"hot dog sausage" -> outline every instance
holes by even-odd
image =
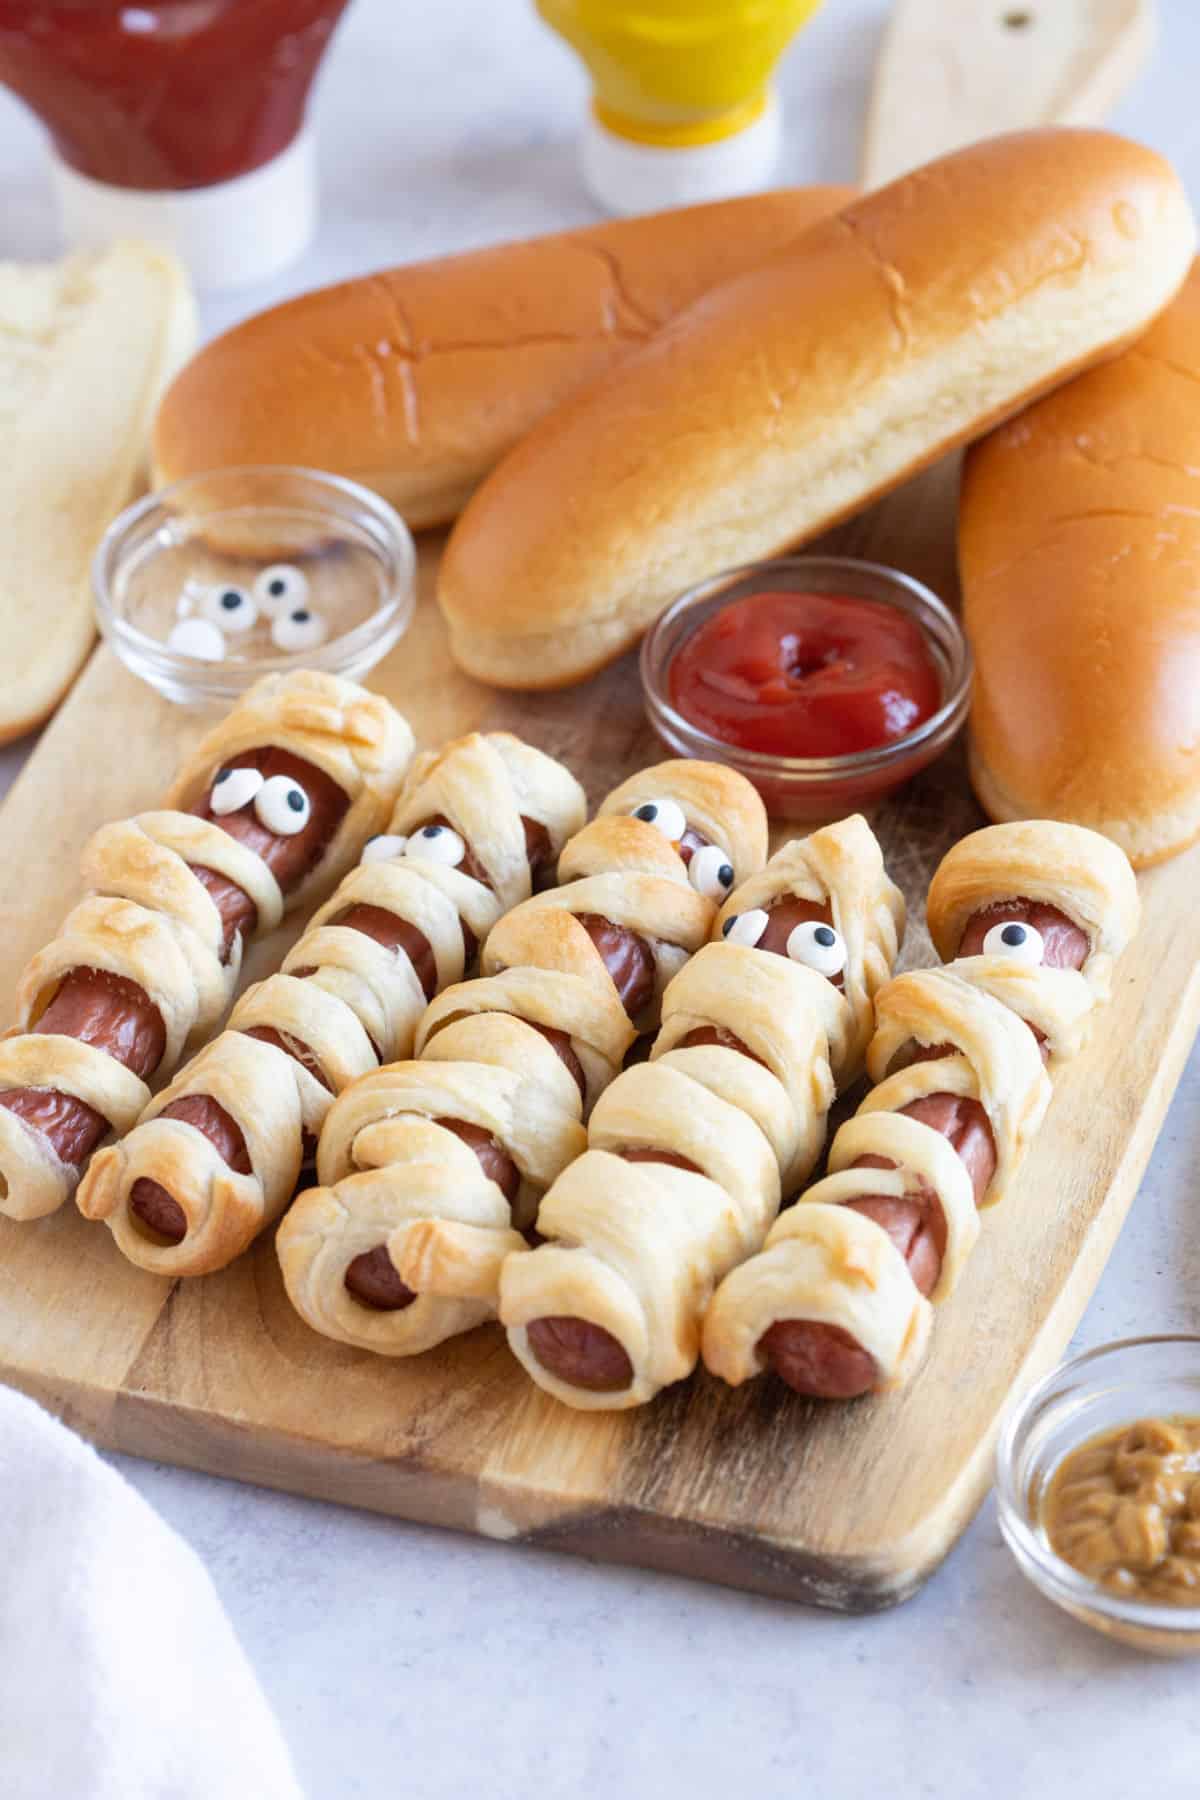
[[[160,1063],[166,1038],[162,1019],[149,996],[136,983],[97,969],[79,968],[67,975],[36,1024],[36,1031],[71,1037],[102,1049],[143,1080],[152,1076]],[[279,775],[296,783],[308,798],[309,816],[301,832],[279,835],[264,826],[250,803],[237,811],[219,816],[212,811],[212,790],[190,811],[219,826],[265,861],[286,893],[316,865],[337,829],[348,804],[347,794],[326,773],[289,752],[267,747],[246,752],[227,767],[257,769],[266,780]],[[109,1121],[82,1101],[54,1090],[15,1089],[0,1093],[0,1103],[42,1132],[62,1163],[80,1167],[109,1129]],[[212,869],[197,866],[194,871],[215,902],[224,928],[224,957],[227,961],[236,935],[251,930],[257,917],[253,901],[235,884]]]
[[[526,1328],[527,1340],[536,1358],[554,1377],[593,1392],[620,1391],[632,1380],[632,1364],[623,1346],[605,1329],[580,1317],[556,1316],[531,1321]],[[789,936],[798,924],[809,922],[832,923],[831,906],[787,894],[767,910],[767,924],[755,947],[787,957]],[[735,1034],[721,1027],[698,1027],[681,1039],[679,1048],[715,1043],[760,1061]],[[689,1159],[654,1150],[626,1150],[618,1153],[630,1161],[660,1162],[702,1173]],[[840,973],[832,981],[841,988],[844,978]]]
[[[339,926],[360,931],[388,949],[407,953],[427,999],[436,991],[436,967],[432,948],[420,930],[378,906],[357,904],[333,921]],[[237,1172],[251,1172],[242,1133],[217,1102],[204,1095],[187,1095],[167,1105],[159,1117],[183,1120],[204,1134]],[[182,1208],[161,1184],[141,1177],[130,1191],[129,1210],[157,1236],[175,1244],[186,1236],[186,1218]],[[245,1035],[272,1043],[306,1067],[328,1090],[332,1086],[309,1049],[267,1027],[251,1028]],[[549,854],[550,842],[546,828],[538,821],[523,819],[527,853],[531,861],[531,875],[542,868]],[[486,885],[485,874],[470,844],[464,844],[464,855],[457,868]],[[465,921],[460,921],[467,960],[474,956],[476,941]],[[429,826],[449,827],[449,820],[437,814],[414,829],[419,832]],[[316,1146],[307,1134],[301,1156],[307,1165]],[[296,970],[297,979],[316,973],[315,969]],[[378,1277],[367,1276],[368,1283],[378,1288]]]
[[[653,989],[654,963],[647,945],[637,934],[598,915],[577,915],[601,956],[630,1017],[645,1008]],[[345,1285],[358,1301],[377,1310],[397,1310],[409,1304],[416,1296],[400,1279],[388,1258],[385,1244],[357,1255],[346,1267]],[[495,1139],[464,1122],[440,1119],[435,1122],[453,1131],[474,1149],[486,1174],[498,1185],[511,1205],[521,1181],[517,1165]],[[582,1097],[585,1091],[584,1074],[566,1033],[538,1026],[576,1081]]]
[[[871,1391],[877,1375],[873,1359],[844,1329],[813,1321],[779,1320],[760,1338],[759,1349],[768,1365],[795,1391],[813,1397],[847,1400]],[[844,1204],[876,1221],[905,1257],[916,1288],[926,1297],[938,1283],[946,1241],[946,1222],[932,1192],[918,1201],[868,1194]],[[1080,970],[1092,949],[1087,935],[1060,910],[1040,902],[1019,898],[995,903],[971,916],[964,929],[958,953],[963,957],[984,954],[984,941],[992,927],[1012,922],[1031,925],[1042,935],[1044,966]],[[996,1168],[995,1142],[987,1116],[977,1099],[947,1093],[933,1093],[902,1110],[948,1138],[971,1175],[977,1206],[987,1192]],[[895,1166],[884,1157],[862,1156],[852,1166],[883,1168]],[[909,1060],[928,1060],[951,1052],[950,1045],[916,1052]]]

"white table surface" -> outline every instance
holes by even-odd
[[[886,1615],[850,1620],[661,1577],[459,1537],[117,1457],[112,1460],[202,1555],[282,1721],[311,1800],[405,1793],[427,1800],[468,1795],[675,1796],[760,1795],[1039,1800],[1073,1788],[1098,1800],[1122,1800],[1148,1783],[1166,1800],[1200,1792],[1200,1730],[1195,1665],[1158,1663],[1111,1646],[1060,1616],[1017,1576],[988,1503],[948,1561],[916,1599]],[[335,44],[316,101],[325,212],[318,246],[277,284],[207,305],[204,324],[212,331],[288,292],[377,266],[593,218],[577,180],[571,140],[584,95],[577,67],[522,0],[444,0],[438,5],[355,0]],[[1200,1233],[1194,1172],[1200,1145],[1200,1053],[1186,1072],[1134,1211],[1079,1332],[1080,1347],[1130,1333],[1200,1329]],[[859,125],[886,0],[830,0],[786,62],[787,181],[848,179],[854,172]],[[1173,156],[1200,203],[1200,9],[1195,0],[1161,0],[1161,49],[1113,123]],[[40,132],[0,91],[0,256],[50,255],[55,247]],[[0,788],[21,765],[28,743],[0,756]]]

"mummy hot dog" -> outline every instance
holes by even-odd
[[[159,810],[100,828],[84,850],[82,869],[90,893],[69,915],[56,939],[32,959],[17,988],[18,1024],[0,1045],[0,1212],[29,1220],[52,1212],[70,1196],[91,1150],[111,1131],[126,1131],[150,1098],[149,1081],[172,1071],[190,1040],[213,1029],[234,991],[245,938],[274,928],[282,914],[342,874],[390,809],[412,754],[412,736],[404,720],[381,698],[331,675],[303,671],[263,678],[197,747]]]
[[[171,1275],[200,1275],[224,1266],[287,1206],[332,1097],[384,1060],[410,1053],[416,1022],[432,994],[458,980],[503,911],[526,896],[584,814],[583,789],[561,765],[507,733],[469,736],[418,759],[384,836],[367,843],[362,861],[313,919],[277,974],[242,995],[222,1036],[207,1046],[151,1106],[130,1136],[97,1157],[78,1196],[82,1212],[107,1221],[123,1253],[142,1266]]]
[[[979,1231],[977,1208],[1000,1202],[1051,1095],[1046,1069],[1077,1051],[1089,1011],[1108,994],[1112,964],[1136,929],[1139,907],[1135,880],[1124,854],[1106,839],[1078,826],[1033,822],[988,827],[955,845],[935,874],[928,900],[929,931],[949,967],[904,974],[881,992],[867,1067],[877,1085],[833,1140],[828,1175],[775,1223],[762,1252],[731,1273],[716,1293],[704,1322],[703,1355],[708,1368],[734,1385],[769,1367],[800,1393],[838,1399],[900,1386],[919,1363],[929,1331],[932,1306],[949,1296]]]
[[[501,1271],[500,1314],[516,1356],[539,1385],[574,1408],[630,1408],[694,1369],[707,1299],[725,1271],[760,1247],[784,1193],[806,1177],[819,1152],[835,1086],[854,1078],[869,1034],[875,993],[891,972],[904,922],[903,898],[885,873],[878,845],[863,819],[854,817],[786,846],[726,902],[717,936],[672,982],[664,998],[663,1024],[648,1063],[630,1068],[610,1086],[590,1117],[587,1153],[567,1169],[541,1202],[537,1228],[549,1241],[531,1252],[510,1254]]]
[[[597,818],[565,846],[557,872],[563,885],[524,903],[502,920],[485,945],[482,978],[450,989],[429,1007],[418,1030],[419,1058],[360,1081],[333,1104],[321,1139],[318,1166],[323,1186],[302,1195],[281,1226],[276,1243],[289,1295],[302,1316],[323,1334],[391,1356],[417,1353],[494,1315],[499,1268],[535,1212],[538,1197],[585,1144],[582,1118],[617,1071],[639,1025],[653,1024],[663,987],[709,935],[719,897],[766,855],[766,821],[759,796],[740,776],[715,764],[670,761],[631,779],[609,796]]]

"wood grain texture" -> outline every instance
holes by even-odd
[[[73,1209],[30,1226],[0,1220],[0,1373],[106,1446],[404,1517],[644,1565],[841,1609],[872,1610],[910,1595],[944,1555],[984,1495],[1002,1407],[1057,1360],[1088,1299],[1134,1193],[1200,1018],[1199,851],[1144,877],[1145,929],[1120,967],[1114,999],[1085,1053],[1062,1077],[1050,1113],[1009,1202],[989,1215],[963,1283],[937,1317],[932,1351],[914,1384],[897,1398],[821,1408],[765,1381],[735,1392],[701,1374],[634,1414],[569,1413],[525,1381],[497,1328],[482,1329],[423,1358],[396,1363],[325,1341],[305,1328],[285,1299],[270,1236],[223,1274],[175,1286],[125,1264],[102,1227],[87,1225]],[[97,822],[155,802],[176,759],[204,722],[156,700],[100,652],[0,812],[0,979],[10,994],[19,968],[76,897],[78,849]],[[627,772],[660,754],[643,721],[636,666],[629,658],[582,688],[530,698],[487,691],[453,670],[431,593],[436,547],[425,547],[422,603],[410,634],[372,680],[407,712],[423,744],[475,726],[515,728],[571,764],[596,798]],[[979,820],[955,752],[881,812],[876,825],[915,914],[903,961],[909,967],[934,960],[923,926],[924,887],[943,850]],[[891,559],[950,595],[956,466],[944,464],[836,535],[828,547]],[[254,969],[278,962],[284,937],[257,946]]]
[[[876,67],[861,157],[861,185],[876,188],[924,162],[981,138],[1032,126],[1100,124],[1143,66],[1153,41],[1153,0],[896,0]]]

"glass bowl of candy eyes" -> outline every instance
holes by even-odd
[[[138,501],[114,520],[97,549],[92,570],[97,622],[116,652],[133,672],[176,703],[229,703],[265,673],[302,666],[360,678],[384,656],[408,627],[415,600],[415,547],[404,522],[384,500],[354,482],[318,471],[285,465],[225,469],[187,478]]]

